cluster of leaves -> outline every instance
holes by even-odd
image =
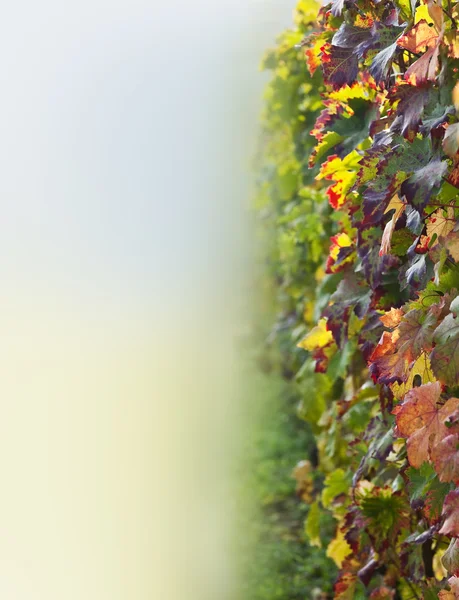
[[[302,27],[285,38],[275,61],[269,55],[265,64],[276,74],[268,89],[265,164],[272,169],[261,183],[261,214],[272,233],[271,265],[279,292],[279,318],[273,330],[285,354],[284,375],[295,378],[302,396],[299,412],[316,433],[317,467],[325,477],[324,488],[311,487],[312,469],[301,470],[299,490],[310,489],[310,508],[305,529],[311,543],[321,546],[320,513],[330,512],[336,521],[336,534],[326,551],[341,569],[334,590],[335,599],[370,598],[459,598],[459,166],[459,92],[456,83],[459,66],[459,8],[447,0],[332,0],[311,17],[313,6],[308,1],[299,3]],[[299,54],[288,45],[298,43],[305,55],[310,75],[301,79],[301,70],[286,59]],[[300,349],[291,351],[292,338]],[[302,31],[303,42],[294,38]]]

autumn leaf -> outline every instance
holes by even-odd
[[[334,600],[354,600],[355,596],[355,591],[357,580],[357,576],[355,573],[344,572],[340,576],[335,584],[334,589]]]
[[[395,590],[391,589],[386,586],[382,586],[372,591],[373,592],[369,595],[370,600],[392,600],[395,596]]]
[[[398,46],[409,51],[414,54],[418,54],[427,48],[433,47],[436,43],[438,35],[434,27],[429,26],[425,19],[422,19],[404,35],[400,37],[397,41]]]
[[[455,484],[459,484],[459,435],[456,433],[447,436],[435,444],[432,449],[432,461],[439,478],[440,482],[454,482]]]
[[[454,229],[455,223],[455,213],[454,208],[450,206],[446,209],[440,208],[430,215],[426,222],[426,232],[431,241],[431,248],[438,243],[439,239],[445,236]]]
[[[450,574],[457,575],[459,574],[459,540],[454,538],[453,538],[450,543],[448,548],[442,558],[441,561],[444,567]]]
[[[313,35],[313,43],[305,48],[305,52],[306,60],[309,71],[312,77],[321,63],[321,56],[322,46],[324,45],[324,41],[322,37],[317,35]]]
[[[399,324],[401,320],[404,315],[404,313],[401,309],[392,307],[390,310],[380,317],[380,320],[386,328],[394,328]]]
[[[340,208],[346,200],[347,195],[351,189],[355,181],[361,157],[357,152],[353,151],[342,159],[335,155],[329,157],[322,166],[317,179],[335,180],[335,184],[330,187],[327,191],[330,203],[333,208]]]
[[[332,333],[327,330],[326,323],[326,319],[321,318],[318,323],[297,345],[298,347],[311,352],[312,351],[318,348],[322,348],[328,345],[333,339]]]
[[[445,498],[442,514],[445,520],[439,532],[441,534],[453,537],[459,537],[459,490],[453,490]]]
[[[383,383],[389,384],[396,381],[401,382],[406,381],[409,375],[409,368],[420,355],[431,350],[434,328],[437,322],[437,317],[433,311],[426,312],[416,309],[408,312],[401,320],[399,325],[392,333],[384,332],[378,345],[370,357],[370,370],[374,378]]]
[[[438,67],[439,49],[439,45],[437,44],[430,48],[408,68],[405,74],[405,79],[408,81],[412,81],[417,85],[430,81],[435,81]]]
[[[340,525],[338,525],[337,532],[335,537],[330,543],[327,548],[326,555],[330,558],[336,563],[340,568],[345,558],[351,554],[352,552],[351,548],[345,538]]]
[[[442,32],[444,24],[444,17],[441,2],[437,4],[436,0],[427,0],[426,5],[427,3],[428,11],[429,15],[434,23],[436,28],[438,32]]]
[[[355,257],[355,251],[352,239],[345,233],[343,232],[331,237],[331,245],[329,255],[326,264],[325,272],[329,274],[338,272],[344,268],[348,263],[353,261]]]
[[[411,355],[405,356],[397,352],[397,347],[398,333],[388,332],[384,331],[378,344],[375,348],[369,359],[370,371],[374,380],[382,383],[389,384],[396,381],[401,382],[406,381],[408,374],[408,370],[411,360]]]
[[[411,388],[415,387],[415,381],[420,385],[436,381],[431,368],[429,355],[423,352],[410,368],[409,378],[405,382],[401,383],[395,382],[390,384],[390,388],[396,399],[401,400]]]
[[[407,438],[407,449],[408,459],[411,465],[417,468],[430,459],[430,451],[433,445],[447,436],[449,431],[445,424],[445,420],[459,407],[459,399],[451,398],[442,406],[437,405],[440,399],[441,387],[439,381],[421,386],[408,391],[403,404],[396,407],[393,412],[396,416],[396,422],[397,430],[401,437]]]
[[[352,48],[343,48],[338,46],[328,45],[323,48],[322,55],[322,68],[325,82],[331,85],[336,89],[344,85],[353,83],[356,79],[358,71],[358,61],[357,57],[354,53]]]

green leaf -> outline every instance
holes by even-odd
[[[459,385],[459,319],[457,319],[450,313],[444,319],[436,329],[434,333],[434,338],[435,346],[431,354],[431,361],[432,369],[435,375],[439,380],[448,385]]]
[[[407,475],[409,479],[409,493],[411,501],[423,499],[429,489],[431,483],[436,478],[436,474],[432,466],[425,461],[418,470],[412,467],[407,470]]]
[[[314,502],[314,503],[310,505],[308,514],[305,523],[304,531],[308,539],[310,544],[319,548],[322,547],[321,539],[320,534],[320,510],[318,502]]]
[[[325,480],[321,498],[322,499],[322,503],[325,508],[329,508],[336,497],[342,494],[347,494],[350,486],[350,479],[349,474],[342,469],[338,468],[327,476]]]

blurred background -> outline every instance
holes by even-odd
[[[234,0],[225,3],[148,0],[26,3],[5,5],[0,30],[2,94],[0,99],[2,228],[0,238],[1,309],[0,532],[0,596],[6,599],[62,599],[241,598],[237,554],[241,506],[235,484],[245,441],[256,424],[265,393],[240,361],[240,340],[247,334],[256,305],[252,219],[248,212],[251,192],[250,162],[254,153],[264,76],[257,70],[262,55],[279,31],[290,23],[293,6],[279,0]]]

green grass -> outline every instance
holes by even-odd
[[[301,460],[308,458],[313,447],[313,438],[306,425],[296,415],[297,400],[290,385],[281,380],[280,376],[258,374],[252,377],[252,392],[247,399],[249,418],[247,438],[238,474],[243,508],[240,515],[240,537],[238,545],[241,551],[242,586],[237,600],[305,600],[329,597],[332,590],[336,572],[334,564],[326,558],[324,550],[310,547],[303,534],[303,524],[309,508],[295,495],[295,481],[291,475],[294,466]]]

